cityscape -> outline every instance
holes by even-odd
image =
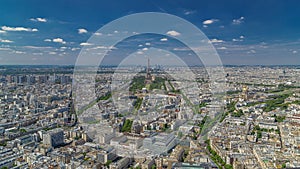
[[[128,99],[130,103],[117,110],[113,103],[110,88],[106,87],[111,81],[115,67],[107,67],[98,77],[97,88],[101,89],[97,101],[85,109],[85,115],[76,114],[71,95],[72,75],[70,71],[72,67],[60,66],[55,69],[51,66],[43,67],[24,68],[19,66],[6,66],[2,67],[1,84],[1,165],[10,168],[176,168],[184,167],[221,168],[282,168],[287,167],[294,168],[299,166],[299,117],[300,102],[299,90],[299,66],[225,66],[226,82],[227,93],[221,96],[225,106],[219,117],[216,125],[204,136],[200,133],[208,124],[208,112],[215,109],[212,94],[208,92],[199,92],[188,95],[183,94],[181,85],[162,71],[149,65],[129,84],[129,94],[118,99]],[[193,71],[198,72],[196,80],[200,91],[209,91],[209,80],[203,73],[203,67],[195,67]],[[183,71],[179,68],[168,68],[174,71]]]
[[[33,0],[24,1],[12,0],[4,0],[0,6],[0,169],[252,169],[285,169],[300,168],[300,46],[299,1],[244,1],[232,0],[224,2],[220,0],[207,0],[195,1],[165,0],[160,2],[143,0],[117,1],[96,0],[80,1],[57,0],[40,2]]]

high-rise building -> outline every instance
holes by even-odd
[[[49,131],[45,134],[43,136],[43,144],[47,146],[54,147],[56,147],[64,144],[64,136],[63,129],[59,128],[55,129]]]
[[[151,76],[150,69],[150,60],[148,57],[147,69],[146,70],[145,83],[147,84],[151,83],[152,80],[153,82],[153,77]]]

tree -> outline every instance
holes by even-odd
[[[20,129],[21,134],[22,133],[26,133],[27,131],[26,130],[22,128],[23,129]]]
[[[283,163],[282,166],[282,168],[286,168],[286,163]]]
[[[233,166],[229,164],[227,164],[223,167],[225,167],[225,169],[233,169]]]
[[[122,127],[121,131],[124,132],[130,132],[131,130],[131,128],[133,121],[129,119],[126,119],[123,126]]]
[[[112,160],[107,160],[107,163],[106,161],[105,166],[109,166],[112,162]]]

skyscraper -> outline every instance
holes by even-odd
[[[64,144],[64,136],[63,129],[59,128],[55,129],[49,131],[45,134],[43,136],[43,144],[47,146],[54,147],[56,147]]]

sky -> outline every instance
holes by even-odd
[[[240,0],[161,0],[119,0],[115,1],[109,0],[38,0],[2,0],[0,3],[0,64],[5,65],[10,65],[14,64],[23,65],[33,64],[52,65],[74,65],[79,54],[82,48],[89,45],[88,40],[95,32],[105,25],[121,17],[131,14],[143,12],[159,12],[171,14],[184,19],[193,24],[205,34],[211,42],[218,53],[224,65],[298,65],[300,61],[300,10],[299,12],[300,1],[294,0],[254,0],[250,1]]]

